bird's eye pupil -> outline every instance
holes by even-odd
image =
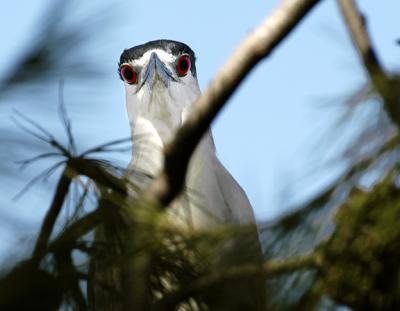
[[[130,65],[123,65],[120,70],[121,75],[124,80],[129,84],[133,84],[137,83],[137,74],[134,70]]]
[[[180,69],[183,71],[187,70],[189,66],[187,60],[185,60],[185,59],[181,61],[180,64]]]
[[[186,55],[184,55],[180,57],[177,63],[177,71],[179,76],[185,76],[188,72],[190,69],[190,65],[191,65],[189,57]]]
[[[128,80],[132,79],[133,75],[133,73],[131,69],[126,68],[124,71],[124,77]]]

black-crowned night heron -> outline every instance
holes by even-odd
[[[126,95],[126,103],[133,143],[132,159],[127,172],[128,177],[137,185],[144,187],[161,171],[163,163],[163,147],[172,140],[178,128],[183,124],[190,113],[192,105],[201,94],[197,78],[194,52],[186,44],[169,40],[156,40],[123,51],[119,64],[119,74],[124,83]],[[255,224],[254,214],[246,194],[217,158],[211,131],[208,131],[197,147],[189,163],[183,193],[173,202],[170,211],[173,222],[190,230],[207,229],[223,224]],[[247,280],[238,284],[229,286],[223,297],[232,299],[228,310],[262,310],[265,305],[265,283],[261,280]],[[234,242],[234,251],[222,251],[230,264],[236,265],[262,262],[262,257],[255,225],[251,234]],[[224,304],[213,308],[227,308]],[[236,251],[239,244],[239,256]]]
[[[173,138],[175,133],[185,120],[191,111],[191,105],[201,95],[197,79],[194,53],[186,44],[168,40],[157,40],[125,50],[120,57],[119,74],[125,85],[127,109],[132,131],[133,147],[132,159],[127,171],[127,177],[140,187],[145,188],[160,171],[163,164],[163,147]],[[253,211],[243,190],[217,159],[211,133],[209,130],[199,144],[192,157],[189,164],[183,193],[176,198],[168,210],[172,222],[183,229],[194,230],[214,228],[224,224],[251,224],[245,232],[223,241],[221,249],[217,248],[216,260],[218,269],[251,264],[259,264],[262,259],[256,228],[251,225],[254,221]],[[127,310],[133,308],[130,302],[120,302],[114,294],[100,285],[107,284],[118,292],[121,288],[121,284],[131,284],[126,272],[130,270],[129,265],[123,267],[119,270],[109,265],[115,254],[122,254],[124,259],[126,255],[120,248],[131,247],[129,240],[124,244],[112,243],[115,230],[107,231],[107,225],[101,230],[96,231],[95,241],[101,242],[112,241],[107,248],[103,249],[92,259],[91,270],[92,280],[89,285],[88,292],[94,310]],[[212,299],[206,299],[211,310],[265,310],[265,284],[262,277],[254,277],[236,280],[211,292]],[[176,310],[195,310],[187,307]],[[114,247],[114,253],[110,251],[110,247]]]
[[[187,44],[169,40],[156,40],[123,51],[119,65],[119,74],[125,85],[127,110],[132,132],[133,146],[133,152],[127,175],[136,183],[149,183],[144,176],[155,177],[162,167],[163,159],[162,148],[172,139],[176,131],[183,123],[191,110],[191,106],[201,94],[196,73],[195,54]],[[201,141],[191,159],[187,172],[184,193],[174,202],[171,211],[178,217],[174,217],[178,221],[194,229],[214,227],[219,224],[247,224],[255,221],[252,209],[246,194],[217,158],[211,132],[209,131]]]

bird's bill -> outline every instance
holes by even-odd
[[[165,87],[169,87],[168,86],[171,80],[174,81],[178,80],[174,76],[170,69],[161,61],[155,52],[153,52],[150,57],[150,58],[146,67],[142,72],[142,76],[140,85],[139,90],[146,83],[151,90],[154,84],[157,79],[159,79]]]

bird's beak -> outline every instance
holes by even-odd
[[[139,90],[146,83],[151,90],[155,82],[158,79],[163,83],[165,87],[168,87],[170,80],[177,81],[173,74],[165,65],[159,58],[156,53],[153,52],[150,57],[149,61],[146,67],[142,72],[140,82],[141,80]]]

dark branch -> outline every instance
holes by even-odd
[[[68,161],[57,186],[56,192],[51,205],[42,224],[34,249],[32,257],[33,263],[38,264],[48,249],[48,243],[69,188],[73,175],[78,174],[84,175],[90,178],[98,184],[109,187],[118,193],[124,195],[126,194],[126,185],[123,180],[110,173],[93,160],[79,158],[75,158]],[[96,211],[87,215],[78,221],[72,224],[51,246],[53,248],[57,245],[68,242],[73,243],[78,238],[94,228],[99,223],[98,212]]]
[[[45,218],[43,222],[35,245],[32,257],[35,263],[39,264],[40,260],[45,253],[49,239],[53,230],[58,216],[61,210],[63,203],[68,192],[71,181],[71,176],[68,175],[68,164],[64,170],[60,179],[57,185],[57,189],[50,207],[46,214]]]
[[[63,249],[67,246],[70,246],[67,248],[74,248],[78,245],[76,241],[81,237],[86,234],[92,230],[101,223],[102,219],[101,215],[102,209],[98,208],[94,211],[89,213],[73,223],[69,226],[65,230],[61,235],[49,244],[48,251],[52,252],[56,252]]]
[[[366,21],[365,17],[360,14],[357,8],[356,4],[354,0],[338,0],[340,9],[352,38],[353,43],[355,46],[365,67],[371,76],[384,74],[383,70],[376,53],[372,46],[369,36],[366,30]]]
[[[88,308],[85,297],[79,284],[80,280],[80,274],[76,270],[74,266],[70,250],[65,249],[55,254],[55,257],[59,274],[59,278],[66,292],[70,292],[73,298],[76,305],[77,310],[82,311],[88,310]]]
[[[220,283],[243,279],[256,278],[270,278],[279,276],[283,274],[305,269],[317,269],[321,267],[321,256],[315,252],[311,254],[284,260],[268,261],[259,266],[255,265],[240,266],[217,272],[207,275],[196,280],[186,287],[167,295],[157,303],[157,306],[163,306],[174,307],[180,302],[188,298],[194,294],[199,293],[211,287]]]
[[[354,45],[357,50],[361,60],[375,88],[380,95],[382,97],[385,109],[392,121],[400,128],[400,105],[399,101],[400,91],[400,82],[398,76],[390,77],[386,74],[382,67],[372,44],[366,28],[366,20],[359,11],[354,0],[338,0],[338,3]]]
[[[114,175],[100,165],[99,161],[91,159],[80,158],[75,158],[69,161],[69,165],[72,169],[76,171],[76,174],[84,175],[95,181],[98,185],[108,187],[120,194],[126,195],[127,191],[127,181]]]

